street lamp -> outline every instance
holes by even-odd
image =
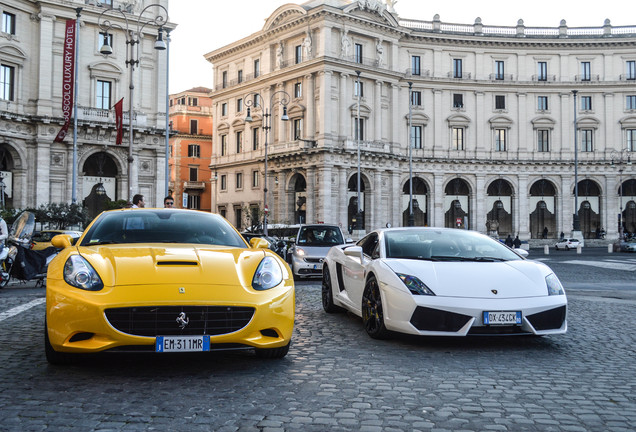
[[[357,203],[356,224],[356,228],[359,230],[363,229],[362,228],[361,191],[361,159],[360,138],[361,132],[360,115],[361,93],[362,93],[361,88],[360,79],[361,71],[356,70],[357,78],[356,84],[357,98],[357,104],[356,125],[355,129],[357,146]]]
[[[574,109],[574,152],[575,162],[574,166],[575,170],[575,206],[573,216],[573,231],[576,232],[580,231],[580,227],[578,209],[578,143],[577,139],[578,135],[577,124],[577,105],[576,98],[578,91],[576,90],[572,90],[573,95]]]
[[[622,221],[623,205],[623,189],[622,174],[626,165],[631,165],[630,149],[626,148],[619,151],[615,150],[611,151],[611,164],[618,166],[619,178],[619,206],[618,223],[619,239],[623,239],[623,225]]]
[[[270,98],[269,108],[263,108],[263,128],[265,132],[264,155],[264,187],[263,208],[264,212],[263,223],[263,234],[268,236],[268,217],[269,209],[267,203],[268,162],[268,133],[271,128],[271,117],[274,103],[282,105],[283,109],[283,113],[281,117],[281,121],[288,121],[287,110],[287,106],[291,98],[289,94],[283,90],[273,92]],[[245,119],[246,122],[252,122],[251,111],[251,107],[257,108],[259,99],[262,99],[261,95],[257,92],[252,92],[244,97],[244,102],[247,107],[247,115]],[[275,96],[280,94],[280,99],[275,102]],[[250,99],[252,95],[258,98],[258,99]]]
[[[98,20],[98,24],[101,30],[107,34],[113,28],[124,30],[126,37],[126,68],[130,67],[129,80],[129,140],[128,165],[128,183],[129,189],[128,200],[132,203],[133,191],[133,131],[133,94],[134,88],[133,73],[136,65],[139,65],[139,45],[142,39],[142,33],[146,25],[159,26],[157,38],[154,45],[155,50],[166,50],[166,44],[163,39],[163,25],[168,22],[168,12],[166,8],[159,4],[150,4],[144,8],[136,18],[136,30],[130,27],[127,14],[120,9],[115,9],[111,8],[103,11],[100,15]],[[100,49],[100,53],[104,55],[109,55],[113,52],[112,48],[109,44],[108,38],[104,38],[104,45]],[[107,14],[119,15],[124,21],[125,27],[111,21]],[[146,18],[142,15],[151,8],[157,8],[157,14],[152,18]]]
[[[412,126],[412,82],[408,82],[409,88],[409,111],[408,126],[409,134],[408,143],[409,149],[408,153],[409,157],[409,207],[408,226],[414,226],[413,201],[413,185],[412,162],[412,149],[413,145]]]

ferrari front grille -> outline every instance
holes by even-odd
[[[421,331],[458,332],[472,317],[447,311],[424,307],[417,307],[410,320],[411,324]]]
[[[105,311],[106,318],[116,330],[130,335],[154,337],[160,335],[166,336],[177,335],[221,335],[235,332],[245,327],[251,320],[254,314],[254,308],[250,307],[222,306],[152,306],[150,307],[134,307],[112,308]]]

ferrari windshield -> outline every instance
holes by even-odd
[[[386,231],[384,235],[386,252],[386,258],[403,258],[442,261],[474,261],[487,262],[517,260],[522,259],[514,252],[499,242],[487,236],[471,231],[454,229],[413,228]]]
[[[300,229],[297,242],[299,245],[308,246],[332,246],[342,244],[344,243],[341,231],[338,227],[325,225],[323,226],[304,226]]]
[[[107,244],[145,243],[189,243],[226,246],[246,248],[246,243],[242,238],[225,219],[218,215],[210,213],[186,210],[156,209],[133,209],[127,210],[105,212],[100,215],[82,240],[81,246],[89,246]]]

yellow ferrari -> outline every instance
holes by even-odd
[[[46,285],[45,351],[47,360],[52,364],[68,363],[83,353],[95,353],[108,351],[170,353],[242,349],[254,349],[258,356],[268,358],[282,358],[288,353],[294,324],[295,308],[295,294],[292,274],[288,266],[278,255],[267,249],[267,241],[257,238],[248,244],[228,221],[216,214],[191,210],[169,209],[127,209],[103,212],[89,225],[74,246],[69,235],[57,235],[52,240],[53,245],[63,249],[48,266]]]

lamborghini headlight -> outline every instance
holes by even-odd
[[[280,284],[283,279],[283,275],[281,267],[275,258],[267,256],[260,263],[253,277],[252,286],[255,290],[268,290]]]
[[[552,273],[545,278],[549,296],[550,295],[564,295],[564,289],[556,275]]]
[[[414,276],[398,273],[396,273],[397,275],[411,293],[417,295],[428,295],[435,296],[435,293],[429,288],[418,278]]]
[[[67,260],[64,267],[63,274],[65,282],[72,286],[85,290],[94,291],[99,291],[104,287],[103,283],[95,270],[86,259],[79,255],[71,255]]]

